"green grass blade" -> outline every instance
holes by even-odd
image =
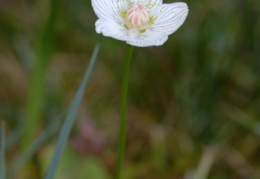
[[[66,118],[63,124],[61,131],[59,135],[57,144],[50,164],[47,173],[45,177],[45,179],[53,179],[57,170],[60,161],[66,144],[73,124],[75,119],[76,114],[78,110],[80,104],[90,76],[95,63],[98,52],[99,51],[102,39],[102,35],[101,34],[98,42],[91,57],[89,65],[85,73],[84,77],[80,86],[75,96]]]
[[[30,144],[36,131],[41,113],[42,109],[42,105],[44,102],[45,98],[44,94],[45,84],[46,73],[48,68],[51,54],[53,50],[53,43],[54,29],[56,24],[58,4],[58,0],[50,0],[50,6],[49,17],[45,27],[40,38],[39,42],[36,47],[36,51],[35,54],[36,58],[31,72],[30,71],[29,87],[28,98],[26,104],[26,120],[24,120],[23,131],[23,139],[22,137],[23,142],[22,149],[26,150]]]
[[[211,168],[212,168],[212,166],[218,151],[218,149],[219,148],[211,146],[213,147],[209,147],[205,148],[200,160],[199,165],[196,172],[195,173],[194,179],[207,179]]]
[[[0,179],[6,179],[5,168],[5,125],[3,122],[1,125],[1,140],[0,155]]]

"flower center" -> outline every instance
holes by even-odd
[[[147,4],[145,4],[141,1],[139,1],[136,3],[131,2],[128,0],[123,0],[121,1],[117,0],[118,4],[119,2],[123,3],[127,3],[124,9],[120,9],[119,6],[117,8],[120,15],[123,18],[124,22],[124,27],[128,30],[133,29],[135,32],[138,31],[141,33],[145,33],[148,28],[153,24],[154,24],[158,17],[159,16],[152,16],[150,12],[152,9],[160,6],[160,4],[150,4],[151,1],[149,0]]]
[[[144,6],[142,2],[137,2],[139,3],[127,11],[126,15],[126,19],[127,19],[129,25],[130,23],[131,27],[135,27],[139,28],[147,23],[149,19],[149,15],[147,11],[144,8]]]

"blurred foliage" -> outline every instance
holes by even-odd
[[[200,178],[221,179],[225,178],[248,179],[257,179],[260,175],[260,82],[260,7],[260,1],[252,0],[225,1],[221,0],[187,0],[190,11],[186,22],[177,32],[170,36],[168,41],[162,47],[135,48],[130,72],[129,93],[127,144],[124,162],[122,179],[180,179]],[[25,153],[24,149],[28,148],[35,143],[53,121],[59,119],[67,110],[79,85],[98,37],[94,25],[96,17],[92,9],[90,0],[57,1],[55,22],[50,43],[41,39],[50,17],[50,1],[22,0],[0,0],[0,120],[5,120],[7,125],[7,169],[11,169]],[[109,179],[113,176],[118,138],[121,73],[126,50],[126,43],[109,38],[104,38],[100,52],[82,104],[67,148],[64,154],[57,178]],[[40,148],[35,151],[29,162],[12,175],[18,179],[39,179],[43,177],[49,163],[60,126],[51,129],[55,136],[47,134]],[[33,121],[33,131],[28,139],[30,144],[23,140],[23,131],[28,123],[28,115],[32,115],[26,108],[31,91],[30,81],[36,63],[39,58],[46,62],[46,70],[42,75],[42,93],[35,97],[40,99],[39,110]],[[38,52],[38,48],[44,45],[51,48],[48,55]]]

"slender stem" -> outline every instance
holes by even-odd
[[[121,90],[121,111],[120,130],[119,143],[118,145],[117,158],[115,175],[115,179],[119,179],[120,177],[121,168],[123,157],[125,145],[126,131],[126,114],[127,100],[128,82],[129,70],[131,58],[133,50],[133,46],[129,45],[128,47],[126,56],[124,64],[123,72],[123,76]]]
[[[2,122],[0,121],[1,128],[0,132],[1,130],[0,139],[1,142],[0,147],[1,145],[0,152],[0,179],[6,179],[5,168],[5,126],[4,122]]]

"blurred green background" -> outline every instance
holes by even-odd
[[[135,48],[131,65],[128,98],[128,112],[127,143],[123,167],[123,179],[260,179],[260,173],[260,4],[259,0],[239,0],[235,1],[217,0],[186,0],[190,11],[185,23],[162,47]],[[7,171],[10,178],[21,179],[39,179],[43,178],[52,155],[61,124],[84,74],[94,47],[99,37],[96,33],[94,24],[97,18],[92,9],[90,0],[50,0],[46,1],[28,0],[0,0],[0,120],[5,120],[7,127]],[[114,171],[119,127],[121,74],[127,45],[123,42],[105,37],[74,126],[57,174],[56,179],[111,179]]]

